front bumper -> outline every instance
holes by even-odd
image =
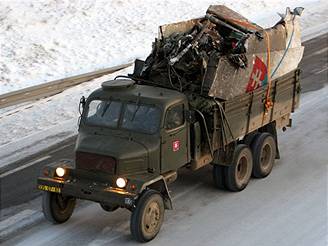
[[[123,189],[119,189],[108,185],[87,180],[79,180],[75,179],[71,180],[66,180],[57,178],[39,177],[37,182],[39,191],[40,190],[51,192],[60,193],[66,196],[70,196],[84,200],[88,200],[100,203],[111,205],[116,205],[122,207],[132,207],[136,198],[137,198],[137,194],[135,194],[128,192]]]

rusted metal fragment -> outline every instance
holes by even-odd
[[[267,53],[257,53],[255,54],[250,54],[246,55],[249,65],[246,69],[237,68],[230,63],[227,57],[223,57],[216,66],[208,68],[205,80],[207,85],[211,84],[208,94],[211,97],[219,98],[224,100],[228,100],[244,93],[252,91],[262,86],[265,86],[268,82],[266,62],[267,60]],[[271,79],[276,79],[294,70],[298,66],[303,54],[304,47],[298,47],[294,48],[290,48],[283,58],[284,50],[276,51],[271,52],[270,60],[271,68],[272,72],[280,64],[279,68]]]
[[[286,29],[283,25],[280,24],[273,28],[269,28],[264,30],[259,31],[263,39],[259,39],[256,35],[250,35],[245,44],[246,49],[248,54],[255,53],[259,53],[267,50],[268,44],[267,38],[269,38],[269,45],[270,51],[284,50],[286,47],[287,34]]]
[[[254,34],[250,35],[245,44],[246,50],[245,54],[247,58],[249,66],[244,69],[237,68],[230,63],[227,58],[221,58],[218,64],[214,67],[209,67],[205,79],[205,84],[210,85],[208,96],[228,100],[243,93],[252,91],[267,84],[269,78],[274,79],[278,78],[296,69],[303,56],[304,48],[301,44],[301,33],[300,29],[299,16],[287,8],[286,13],[278,23],[274,27],[262,31],[265,37],[261,40]],[[268,69],[268,48],[270,48],[270,69]]]
[[[196,18],[198,19],[193,19],[176,23],[169,24],[163,25],[159,27],[159,37],[160,39],[169,37],[170,36],[175,33],[186,33],[191,31],[195,26],[198,23],[203,19],[201,18]]]
[[[222,5],[211,5],[208,9],[205,17],[161,26],[158,39],[154,42],[152,53],[148,57],[142,67],[137,69],[135,76],[140,77],[143,81],[147,80],[154,84],[172,88],[183,92],[199,94],[206,96],[227,100],[265,85],[270,81],[296,69],[302,57],[304,48],[301,44],[301,35],[299,17],[302,7],[292,11],[288,8],[280,21],[273,28],[263,29],[236,12]]]
[[[209,67],[206,75],[205,84],[211,84],[208,94],[211,97],[219,98],[225,100],[232,98],[237,95],[245,93],[246,82],[249,77],[250,73],[250,68],[242,69],[238,69],[230,63],[227,57],[222,57],[217,65],[213,67]],[[252,55],[250,55],[246,58],[252,58]]]
[[[259,30],[263,29],[263,28],[256,24],[250,21],[246,18],[240,14],[227,7],[224,5],[210,5],[210,6],[207,11],[208,14],[210,14],[214,15],[220,19],[232,25],[237,26],[240,28],[245,28],[249,30]]]

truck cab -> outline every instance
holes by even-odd
[[[190,124],[186,118],[189,107],[186,95],[175,90],[139,84],[130,79],[117,79],[110,81],[104,82],[101,88],[91,93],[87,99],[81,100],[82,109],[79,125],[79,130],[75,150],[75,162],[65,160],[46,166],[38,180],[38,189],[45,191],[43,198],[43,210],[46,218],[54,223],[62,223],[69,219],[73,211],[76,199],[90,200],[99,203],[103,209],[109,212],[113,211],[120,207],[132,210],[131,223],[131,232],[136,239],[142,242],[151,240],[158,233],[162,223],[165,209],[172,209],[172,204],[167,184],[174,181],[177,176],[177,169],[189,163],[191,159],[190,148]]]
[[[135,84],[133,80],[124,80],[120,79],[103,83],[102,87],[91,94],[86,101],[80,122],[79,133],[76,146],[76,168],[80,169],[104,172],[111,175],[122,176],[145,173],[160,174],[176,170],[190,161],[189,142],[189,131],[185,113],[188,108],[188,102],[185,95],[176,91],[163,88]]]

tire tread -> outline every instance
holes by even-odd
[[[265,132],[257,136],[257,138],[256,138],[251,146],[251,148],[253,156],[253,167],[252,176],[256,178],[264,178],[270,174],[272,169],[272,165],[270,169],[270,170],[267,174],[263,174],[260,167],[260,164],[258,163],[261,147],[266,139],[266,138],[271,137],[273,140],[273,144],[272,149],[275,157],[276,149],[275,142],[274,138],[271,133]],[[274,158],[273,161],[274,163]]]
[[[138,242],[143,242],[141,243],[147,242],[151,240],[155,237],[156,237],[157,233],[151,238],[145,238],[143,234],[139,225],[141,224],[142,216],[140,216],[140,214],[144,208],[147,201],[149,199],[154,195],[158,195],[162,198],[159,192],[154,190],[147,190],[142,194],[137,203],[137,205],[131,216],[130,226],[130,230],[132,235]],[[164,208],[164,203],[162,199],[163,205]],[[139,204],[141,205],[139,207],[138,204]]]
[[[228,190],[235,192],[238,192],[246,188],[247,185],[249,181],[244,185],[242,187],[238,187],[236,181],[235,183],[234,173],[237,159],[239,156],[239,155],[243,149],[247,148],[248,149],[251,156],[252,158],[252,154],[250,148],[245,144],[238,144],[234,151],[233,157],[232,164],[228,166],[225,170],[225,184]]]

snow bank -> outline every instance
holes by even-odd
[[[8,111],[0,112],[0,169],[10,164],[27,156],[29,156],[66,139],[77,134],[78,119],[79,115],[78,111],[79,101],[82,96],[86,96],[91,93],[94,89],[100,87],[102,82],[112,79],[117,75],[131,73],[133,67],[129,67],[113,74],[104,76],[87,83],[81,84],[67,90],[62,93],[52,97],[43,99],[39,101],[21,106]]]
[[[252,0],[242,1],[224,0],[220,1],[176,0],[163,0],[159,1],[143,0],[142,2],[135,0],[88,1],[66,0],[31,1],[1,1],[0,10],[0,94],[48,81],[124,63],[137,57],[145,57],[150,51],[152,42],[157,33],[157,27],[161,24],[202,16],[210,4],[224,4],[265,27],[274,24],[279,18],[276,12],[284,12],[286,7],[304,6],[306,8],[302,21],[303,26],[307,27],[317,23],[328,22],[328,4],[323,0],[305,0],[301,1],[285,0]]]
[[[147,0],[140,3],[131,0],[119,1],[70,1],[53,0],[49,1],[15,1],[1,2],[0,9],[0,94],[9,91],[58,78],[119,64],[137,56],[144,57],[150,52],[151,44],[157,33],[157,27],[161,24],[196,17],[203,15],[210,4],[219,3],[215,1],[203,1],[163,0],[159,2]],[[70,89],[58,95],[32,103],[26,104],[14,109],[7,108],[0,111],[0,166],[49,146],[76,133],[78,116],[78,103],[81,96],[86,96],[104,81],[112,78],[119,74],[127,74],[132,68],[128,68],[117,73],[97,79],[90,83],[85,83]],[[270,26],[280,19],[275,12],[284,12],[286,7],[304,6],[306,8],[302,17],[302,24],[308,32],[317,26],[328,22],[328,4],[323,1],[257,0],[239,1],[225,0],[219,2],[230,7],[264,27]]]

